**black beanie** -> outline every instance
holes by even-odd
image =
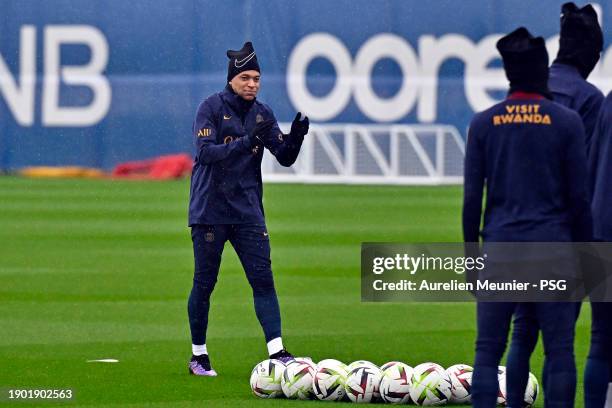
[[[502,57],[505,72],[507,77],[510,82],[510,93],[517,91],[530,92],[538,93],[550,98],[550,93],[547,86],[549,73],[548,64],[548,54],[545,45],[545,40],[541,37],[533,37],[526,28],[521,27],[500,39],[497,43],[497,48]]]
[[[590,4],[579,9],[574,3],[570,2],[562,5],[561,16],[560,45],[558,54],[555,61],[576,67],[583,78],[587,78],[599,60],[601,51],[603,50],[603,35],[602,30],[599,24],[596,11]]]
[[[242,72],[250,70],[261,72],[255,52],[251,42],[245,42],[241,50],[237,51],[231,50],[227,50],[227,57],[229,58],[227,80],[228,82],[237,75]]]

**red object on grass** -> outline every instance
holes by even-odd
[[[175,179],[185,177],[191,174],[193,163],[191,157],[186,154],[176,154],[174,155],[167,155],[147,160],[127,162],[117,165],[112,172],[112,176],[116,178],[139,179],[151,179],[158,180]]]

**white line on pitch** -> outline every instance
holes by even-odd
[[[116,359],[96,359],[94,360],[87,360],[88,363],[96,362],[107,363],[117,363],[120,361]]]

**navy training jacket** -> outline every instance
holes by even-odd
[[[463,231],[465,242],[478,242],[482,207],[483,190],[486,184],[486,199],[482,234],[483,241],[496,242],[553,242],[590,241],[592,233],[592,220],[586,185],[587,175],[587,164],[584,146],[585,140],[583,124],[577,113],[549,100],[532,98],[516,99],[512,97],[475,116],[472,121],[467,142],[464,175]]]
[[[267,147],[281,164],[288,167],[294,163],[301,147],[304,138],[283,135],[271,109],[266,105],[258,101],[246,101],[234,93],[229,86],[222,92],[211,95],[199,105],[193,127],[196,151],[191,180],[188,226],[199,224],[265,224],[264,212],[262,203],[263,191],[261,168],[264,147],[260,144],[252,146],[246,136],[252,132],[257,122],[270,119],[274,120],[275,124],[266,140],[272,140],[272,145]]]
[[[553,96],[553,100],[578,113],[582,119],[585,130],[587,158],[591,149],[592,137],[604,96],[601,91],[582,77],[576,67],[560,63],[553,63],[550,68],[550,75],[548,83],[549,88]]]
[[[589,158],[589,169],[593,192],[592,201],[592,205],[594,228],[594,236],[596,240],[612,242],[612,91],[604,101],[593,137],[592,149]]]

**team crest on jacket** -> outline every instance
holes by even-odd
[[[214,233],[212,232],[207,232],[205,235],[205,241],[208,242],[213,242],[214,240]]]
[[[259,123],[263,121],[264,120],[262,115],[261,114],[257,114],[256,117],[256,123]]]

